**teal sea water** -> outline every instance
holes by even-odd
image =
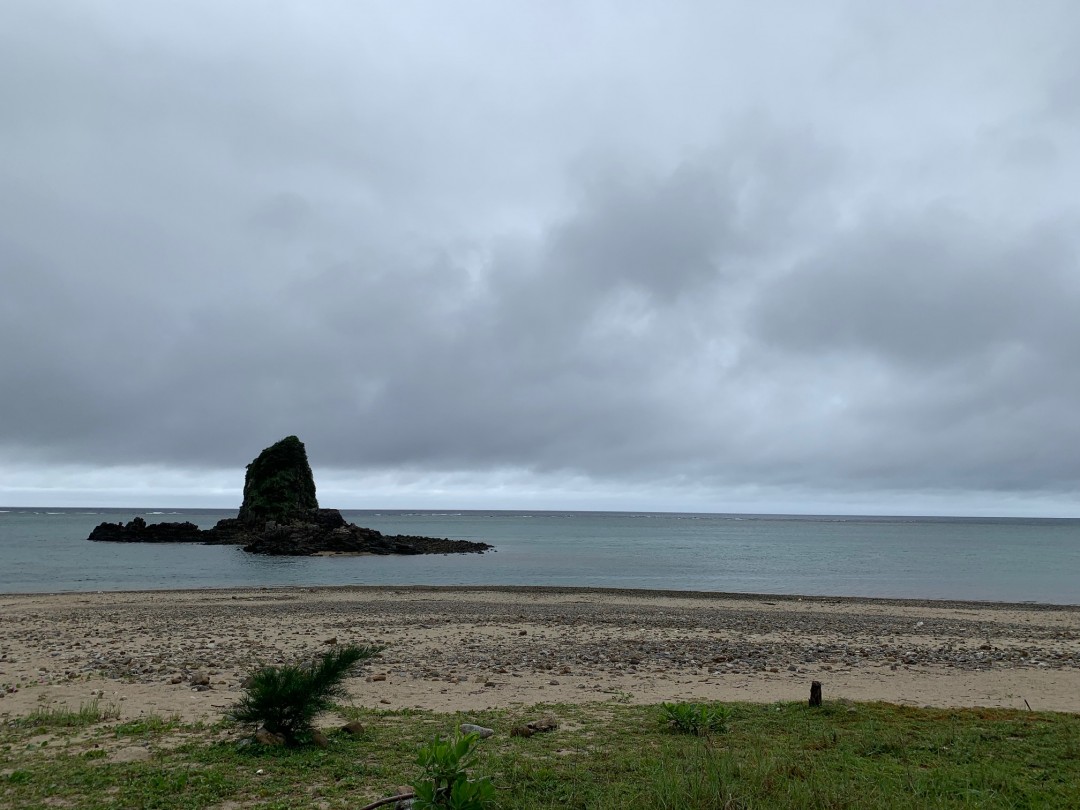
[[[584,586],[728,592],[1080,604],[1080,519],[905,518],[570,512],[456,512],[342,511],[347,520],[391,534],[415,534],[486,541],[498,549],[487,554],[407,557],[274,558],[246,554],[237,547],[92,543],[85,538],[100,521],[125,521],[140,513],[150,522],[189,520],[205,528],[236,513],[204,510],[30,509],[0,508],[0,593],[164,589],[246,586],[389,584]]]

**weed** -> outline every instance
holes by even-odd
[[[166,732],[178,727],[181,723],[179,715],[175,714],[168,718],[153,714],[149,714],[116,726],[112,732],[117,736],[137,736],[149,734]]]
[[[706,736],[713,733],[723,733],[727,731],[727,724],[731,712],[725,706],[688,703],[662,703],[660,707],[660,723],[674,731],[697,736]]]
[[[448,741],[436,738],[419,750],[416,763],[423,769],[423,779],[414,785],[416,810],[482,810],[494,804],[494,787],[488,777],[469,781],[467,769],[475,763],[474,749],[480,739],[477,734],[467,734]]]

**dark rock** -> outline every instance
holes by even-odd
[[[263,450],[246,468],[243,501],[237,518],[242,522],[255,525],[271,521],[278,522],[291,520],[301,515],[318,509],[315,484],[304,444],[295,436],[289,436]]]
[[[219,521],[214,527],[203,532],[203,543],[210,545],[242,545],[247,544],[251,527],[235,518],[228,518]]]
[[[189,522],[175,523],[155,523],[149,524],[141,517],[136,517],[126,524],[120,523],[101,523],[91,533],[88,539],[92,541],[162,543],[177,542],[201,542],[203,539],[201,530],[194,524]]]
[[[530,737],[535,734],[553,731],[558,728],[558,720],[552,715],[546,715],[539,719],[528,722],[511,730],[511,736]]]
[[[346,523],[336,510],[322,509],[286,523],[267,524],[260,529],[247,532],[244,550],[252,553],[283,556],[303,556],[338,553],[348,554],[399,555],[462,553],[481,553],[491,548],[488,544],[469,541],[413,536],[388,536],[375,530]]]
[[[364,725],[359,721],[352,721],[342,726],[341,730],[346,733],[354,735],[358,735],[364,733]]]
[[[98,541],[133,542],[198,542],[215,545],[238,545],[250,553],[280,556],[307,556],[319,554],[417,555],[422,554],[479,553],[492,549],[487,543],[414,536],[390,536],[348,523],[337,510],[319,508],[312,474],[303,443],[296,436],[290,436],[264,450],[247,468],[243,501],[237,517],[219,521],[211,530],[201,530],[193,523],[170,523],[148,524],[139,516],[126,525],[104,523],[95,528],[88,539]]]

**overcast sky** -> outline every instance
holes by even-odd
[[[347,508],[524,508],[1080,516],[1080,4],[1072,0],[933,2],[388,2],[129,2],[5,0],[0,22],[0,505],[238,506],[244,466],[264,447],[291,433],[306,442],[323,505]]]

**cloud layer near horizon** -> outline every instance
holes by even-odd
[[[748,488],[830,502],[874,503],[874,494],[1036,499],[1074,492],[1080,482],[1080,325],[1080,204],[1080,59],[1071,41],[1080,13],[1072,3],[927,5],[893,10],[849,3],[795,4],[546,5],[528,12],[480,3],[415,9],[347,4],[192,4],[169,14],[142,4],[24,2],[6,11],[0,31],[0,375],[0,452],[6,492],[68,469],[89,470],[107,492],[110,468],[176,470],[198,489],[287,433],[302,436],[314,461],[341,482],[383,480],[423,501],[442,480],[478,503],[496,489],[500,505],[536,497],[607,505],[616,493],[669,493],[650,502],[724,507]]]

